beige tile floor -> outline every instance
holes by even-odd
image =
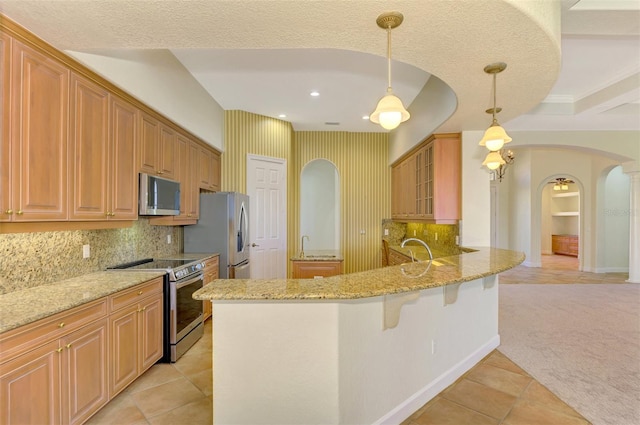
[[[502,424],[506,425],[589,424],[584,418],[497,350],[495,350],[457,381],[417,411],[405,421],[404,425],[450,424],[457,425]],[[204,337],[174,364],[156,364],[87,422],[92,425],[99,424],[140,425],[145,424],[190,425],[211,424],[213,415],[212,400],[212,333],[210,320],[206,322]],[[500,283],[596,283],[600,282],[623,283],[628,275],[619,273],[609,273],[604,276],[577,271],[578,263],[576,258],[563,256],[543,256],[543,267],[538,269],[519,266],[500,275]]]

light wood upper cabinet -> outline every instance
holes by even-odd
[[[70,220],[104,220],[108,217],[107,202],[108,193],[109,147],[109,94],[107,90],[93,83],[82,77],[72,74],[71,79],[70,112],[70,155],[69,162],[71,166],[70,175],[70,197],[72,201],[70,207]]]
[[[429,137],[405,158],[393,165],[392,170],[392,218],[401,221],[422,221],[443,224],[455,224],[461,217],[461,145],[460,134],[434,134]]]
[[[71,85],[71,157],[69,162],[73,167],[70,177],[72,201],[69,220],[137,220],[137,192],[136,141],[137,109],[123,100],[109,94],[107,90],[81,77],[72,74]]]
[[[109,179],[110,186],[108,204],[109,220],[135,220],[138,216],[138,173],[137,160],[138,110],[132,105],[116,96],[111,96],[110,121],[110,133],[109,170],[110,174]]]
[[[12,75],[11,112],[12,118],[11,129],[12,133],[11,160],[13,165],[11,183],[13,191],[11,204],[6,207],[12,211],[11,220],[20,221],[64,220],[68,218],[67,186],[68,180],[67,175],[69,88],[69,70],[60,63],[13,39],[12,44]]]
[[[197,163],[199,180],[198,184],[200,188],[213,191],[220,191],[220,155],[218,152],[211,148],[203,146],[199,146],[200,150]]]
[[[190,187],[186,199],[187,204],[185,209],[187,213],[187,217],[191,219],[199,219],[199,202],[200,198],[199,196],[200,192],[198,184],[198,167],[197,167],[200,150],[199,145],[191,140],[189,146],[188,173],[186,177],[190,183]]]
[[[4,33],[0,32],[0,139],[0,221],[7,221],[11,219],[12,215],[11,204],[11,188],[10,180],[12,162],[11,157],[10,122],[11,94],[10,90],[11,78],[11,37]]]
[[[163,124],[153,117],[145,113],[141,113],[140,128],[140,171],[170,179],[176,179],[177,145],[177,136],[175,131],[168,126]]]

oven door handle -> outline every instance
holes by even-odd
[[[191,284],[199,280],[203,280],[203,274],[201,273],[192,278],[190,278],[185,281],[179,281],[175,282],[176,284],[176,289],[179,289],[183,287]]]

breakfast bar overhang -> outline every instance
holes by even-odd
[[[472,252],[437,259],[428,267],[428,262],[418,262],[321,279],[242,280],[216,280],[194,294],[194,298],[213,301],[213,364],[214,422],[220,424],[348,424],[399,423],[448,386],[499,345],[498,324],[498,289],[497,274],[514,267],[524,260],[523,253],[491,248],[479,248]]]

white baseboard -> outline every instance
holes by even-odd
[[[445,372],[408,398],[374,423],[376,425],[399,424],[425,404],[436,396],[474,366],[487,355],[500,345],[500,336],[496,335],[464,359]]]
[[[594,273],[628,273],[629,271],[629,267],[605,267],[603,268],[596,268],[594,269]]]
[[[539,268],[542,266],[541,263],[542,262],[538,262],[526,261],[526,260],[522,263],[520,263],[524,266],[529,267],[535,267]]]

